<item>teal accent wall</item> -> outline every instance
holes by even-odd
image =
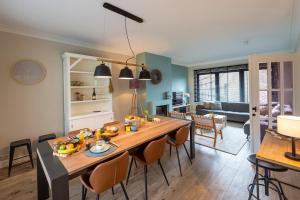
[[[143,89],[139,90],[139,95],[142,96],[139,100],[143,99],[145,102],[142,103],[143,107],[148,109],[151,114],[155,114],[156,112],[155,113],[156,106],[163,105],[168,105],[169,109],[170,110],[172,106],[172,100],[170,99],[164,99],[164,93],[167,92],[171,92],[172,90],[172,69],[171,58],[166,57],[150,53],[145,52],[145,53],[138,54],[136,58],[137,63],[143,63],[148,66],[150,67],[147,68],[150,72],[154,69],[159,69],[162,75],[162,81],[158,84],[154,84],[150,81],[145,81],[145,85]]]
[[[178,65],[171,64],[171,58],[150,53],[145,52],[137,55],[136,60],[137,63],[141,64],[143,63],[149,67],[147,68],[150,72],[154,69],[160,70],[162,77],[162,81],[158,84],[154,84],[150,81],[146,81],[142,84],[143,86],[138,91],[138,99],[139,103],[143,108],[141,109],[148,109],[151,114],[156,114],[156,106],[163,105],[168,105],[170,112],[172,109],[172,99],[164,99],[165,92],[180,91],[187,92],[188,82],[187,78],[188,76],[188,71],[186,67]]]
[[[179,65],[172,64],[172,91],[175,92],[188,92],[188,68],[183,66]]]

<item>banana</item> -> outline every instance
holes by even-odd
[[[73,149],[58,150],[57,153],[62,154],[69,154],[73,153],[78,149],[75,148],[71,148]]]

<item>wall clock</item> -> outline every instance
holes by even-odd
[[[46,70],[41,63],[31,60],[20,60],[22,61],[18,61],[13,67],[11,73],[12,78],[18,82],[18,83],[26,85],[31,85],[39,83],[45,79],[47,71]]]
[[[162,75],[160,71],[161,70],[155,69],[151,71],[151,82],[154,84],[158,84],[160,83],[162,79]]]

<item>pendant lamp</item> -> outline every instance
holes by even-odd
[[[139,80],[151,80],[151,76],[149,71],[143,68],[142,69],[142,70],[139,75]]]
[[[98,65],[95,70],[94,75],[95,78],[110,78],[112,77],[111,72],[109,67],[103,63],[99,65]]]
[[[125,66],[120,72],[119,77],[119,79],[132,79],[134,78],[132,70],[127,67],[129,66]]]

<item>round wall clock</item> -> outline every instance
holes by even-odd
[[[27,85],[31,85],[39,83],[44,80],[45,77],[47,72],[43,65],[38,62],[31,60],[20,60],[22,61],[18,61],[13,67],[11,72],[12,78],[21,84]]]
[[[160,83],[162,79],[162,75],[160,71],[161,70],[155,69],[151,71],[151,82],[154,84],[158,84]]]

